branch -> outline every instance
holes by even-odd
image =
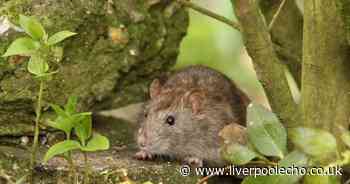
[[[303,29],[303,17],[294,0],[287,0],[283,6],[281,0],[265,0],[259,2],[260,7],[262,11],[267,22],[274,22],[272,27],[270,31],[271,39],[274,44],[274,48],[279,58],[287,67],[298,85],[299,89],[301,88],[301,71],[302,51]],[[277,13],[279,8],[281,10]],[[274,21],[271,20],[274,19]]]
[[[273,17],[268,27],[269,30],[271,30],[274,24],[282,9],[286,2],[286,0],[282,0],[282,2],[281,2],[279,7]]]
[[[215,19],[230,26],[231,27],[239,31],[241,30],[240,25],[237,23],[223,16],[217,14],[207,9],[201,7],[187,0],[178,0],[178,2],[189,8],[190,8],[200,13]]]
[[[235,8],[235,12],[239,20],[242,27],[241,31],[245,41],[245,45],[248,52],[253,61],[254,67],[257,73],[259,79],[265,91],[266,95],[273,110],[279,117],[286,127],[294,126],[298,124],[298,117],[294,115],[297,114],[298,110],[297,106],[293,99],[285,73],[285,67],[275,52],[268,28],[255,0],[231,0]]]

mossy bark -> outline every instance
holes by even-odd
[[[340,128],[348,129],[350,117],[350,77],[349,46],[346,37],[346,29],[340,15],[341,12],[337,5],[340,1],[328,0],[309,0],[305,2],[304,24],[303,59],[302,82],[302,104],[304,125],[310,127],[321,128],[333,132],[339,139],[340,133]]]
[[[235,13],[240,23],[242,28],[241,30],[246,48],[248,53],[252,59],[258,77],[264,89],[269,102],[272,109],[279,117],[286,127],[291,127],[298,124],[298,116],[296,116],[298,109],[296,104],[293,99],[285,73],[285,66],[279,59],[274,49],[274,47],[267,25],[260,9],[256,1],[254,0],[231,0],[235,8]]]
[[[295,0],[286,0],[286,1],[271,30],[270,29],[271,39],[274,44],[274,48],[276,52],[282,63],[286,65],[293,77],[295,81],[299,88],[301,87],[301,76],[302,54],[303,27],[303,16],[301,12],[298,8],[296,4]],[[271,22],[272,18],[276,13],[278,9],[282,2],[282,0],[265,0],[260,2],[260,6],[265,18],[267,23]]]
[[[93,111],[118,107],[129,103],[143,100],[150,80],[173,66],[179,51],[179,44],[186,32],[188,24],[188,14],[177,4],[169,1],[119,0],[59,0],[0,0],[0,17],[6,17],[16,25],[19,14],[31,15],[39,19],[50,34],[63,30],[69,30],[79,33],[62,44],[63,52],[63,59],[58,67],[59,73],[55,74],[44,90],[44,111],[48,110],[48,104],[53,103],[63,105],[70,95],[75,95],[79,97],[79,110]],[[34,109],[38,87],[38,83],[26,70],[26,58],[9,57],[11,58],[0,58],[0,135],[16,135],[31,132],[34,115]],[[0,35],[0,54],[4,53],[10,42],[24,34],[13,31]]]

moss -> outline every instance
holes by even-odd
[[[78,32],[77,36],[71,38],[60,45],[63,49],[63,58],[59,67],[59,71],[48,84],[44,92],[44,108],[48,110],[48,103],[64,104],[69,95],[77,95],[80,99],[79,109],[84,111],[89,110],[93,111],[112,108],[143,100],[150,80],[173,66],[176,60],[181,39],[185,35],[188,24],[188,14],[183,10],[175,6],[172,16],[166,15],[166,10],[169,4],[165,2],[160,2],[150,7],[146,1],[138,0],[127,1],[121,0],[108,1],[92,0],[64,0],[60,1],[52,0],[10,0],[6,1],[0,0],[4,5],[0,10],[0,16],[7,16],[15,23],[19,14],[33,15],[41,21],[49,34],[62,30],[68,30]],[[22,109],[26,109],[27,115],[33,117],[33,108],[39,84],[26,72],[26,62],[17,63],[1,62],[0,73],[0,112],[6,116],[19,104],[23,105]],[[110,28],[122,29],[128,35],[128,41],[124,43],[115,42],[109,33]],[[4,52],[10,42],[22,34],[11,32],[6,36],[0,36],[0,55]],[[8,122],[0,121],[0,126],[8,123],[15,124],[22,122],[14,115],[14,119],[7,118]],[[7,58],[8,62],[14,58]],[[0,131],[0,136],[5,133]]]

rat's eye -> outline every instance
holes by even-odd
[[[166,123],[170,125],[174,125],[175,123],[175,118],[174,117],[170,115],[170,117],[169,115],[166,119]]]
[[[146,118],[148,117],[148,113],[146,111],[144,114],[145,119]]]

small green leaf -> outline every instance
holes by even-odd
[[[57,115],[65,118],[69,118],[69,115],[59,106],[54,104],[50,104],[50,105],[53,109]]]
[[[290,130],[290,137],[295,146],[305,153],[312,156],[319,157],[319,158],[327,156],[332,153],[335,153],[336,149],[336,140],[333,135],[326,131],[318,129],[307,128],[303,127],[298,127],[300,128],[295,128]]]
[[[73,127],[73,125],[74,125],[72,121],[69,120],[71,119],[64,118],[60,116],[59,116],[54,120],[56,121],[53,121],[49,120],[45,123],[49,126],[65,132],[66,136],[69,136]]]
[[[44,157],[44,162],[46,162],[53,157],[57,155],[62,154],[69,151],[81,148],[81,144],[80,146],[79,142],[72,140],[66,140],[62,142],[60,142],[56,144],[51,147],[50,148],[47,152]]]
[[[264,155],[269,156],[275,156],[281,158],[283,158],[286,152],[287,148],[287,134],[285,129],[276,116],[276,115],[265,108],[263,106],[254,104],[250,104],[247,110],[248,128],[247,126],[248,137],[251,143],[256,147],[258,151]]]
[[[12,42],[10,46],[8,48],[6,52],[2,57],[6,57],[14,55],[20,55],[27,56],[31,54],[40,47],[40,43],[35,41],[28,37],[21,37],[23,38],[19,38]]]
[[[44,29],[42,25],[36,19],[32,17],[28,17],[23,15],[20,15],[20,17],[19,22],[21,26],[25,31],[28,35],[30,35],[33,39],[38,40],[43,39],[43,38],[45,35],[46,34]]]
[[[84,148],[83,146],[81,150],[89,152],[94,151],[101,150],[105,150],[109,149],[109,142],[108,138],[97,133],[94,133],[92,137]]]
[[[58,43],[69,37],[76,35],[77,33],[72,32],[68,31],[62,31],[57,33],[56,33],[48,39],[48,45],[53,45]]]
[[[78,99],[76,96],[70,96],[66,105],[65,106],[65,111],[70,114],[72,114],[76,112],[76,107]]]
[[[341,138],[343,142],[344,142],[346,146],[350,147],[350,133],[348,131],[344,131],[346,132],[342,133]]]
[[[28,71],[33,74],[39,76],[43,75],[49,70],[49,66],[47,62],[43,60],[40,56],[34,55],[30,57],[30,59],[27,66]]]
[[[79,121],[75,123],[74,128],[76,136],[77,135],[83,146],[85,146],[86,140],[90,138],[92,130],[92,123],[91,116],[82,116],[84,117],[74,118],[76,120],[80,119],[79,120]]]
[[[246,164],[258,156],[257,154],[246,146],[241,145],[237,143],[229,145],[228,146],[223,148],[223,152],[222,153],[225,160],[229,161],[234,164],[241,165]]]

